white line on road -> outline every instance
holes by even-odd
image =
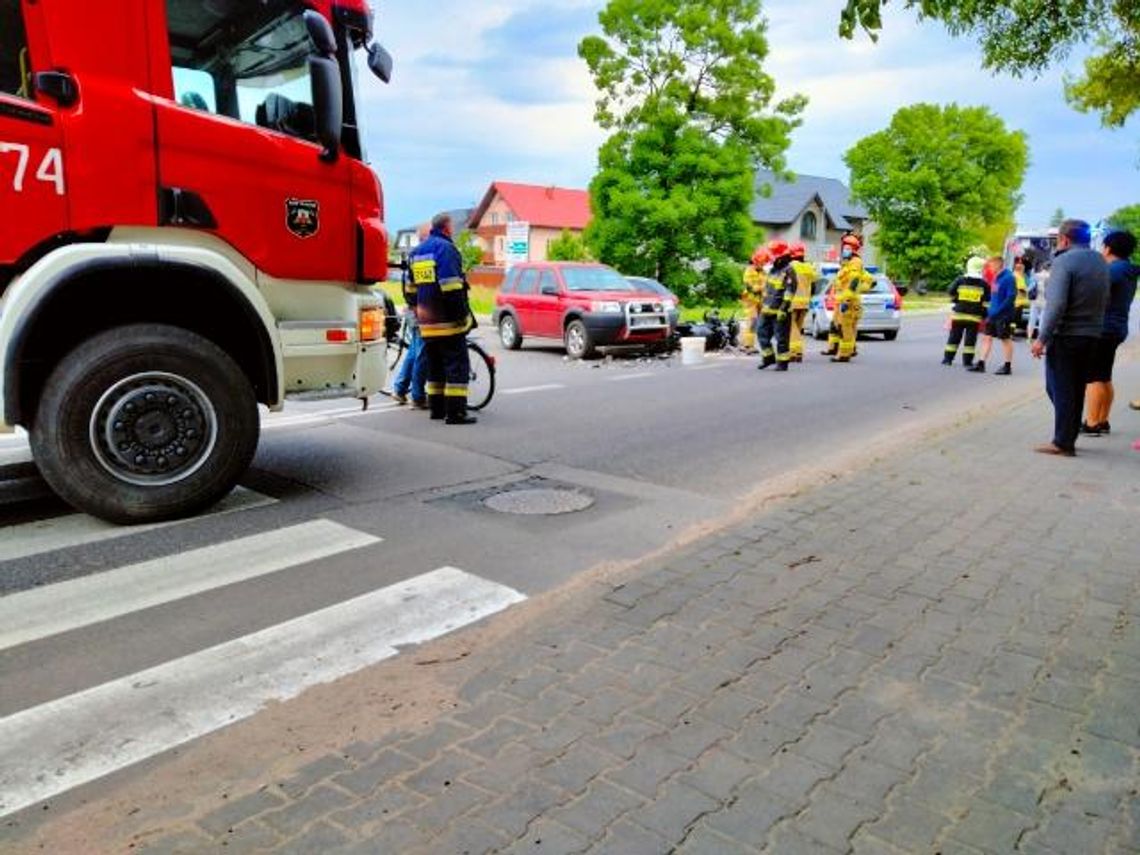
[[[80,546],[228,513],[274,504],[277,500],[239,486],[208,513],[191,519],[128,527],[105,522],[83,514],[74,514],[2,528],[0,528],[0,561],[14,560],[55,550]]]
[[[197,594],[380,542],[381,539],[326,520],[314,521],[213,545],[19,593],[0,598],[0,650],[108,620]]]
[[[643,373],[630,374],[606,378],[608,382],[622,382],[626,381],[644,379],[657,376],[655,373],[641,372]]]
[[[444,568],[165,664],[0,719],[0,816],[5,816],[253,715],[270,702],[291,699],[313,685],[330,682],[397,654],[399,646],[421,643],[487,617],[526,599],[520,592],[453,568]]]
[[[261,427],[262,431],[267,431],[291,427],[300,427],[325,423],[346,419],[397,411],[405,408],[397,404],[391,403],[371,407],[367,410],[357,407],[297,414],[263,419]]]
[[[520,395],[538,392],[558,390],[565,388],[564,384],[548,384],[514,388],[501,390],[500,394],[505,395]]]
[[[28,440],[27,434],[22,428],[18,428],[13,432],[0,434],[0,447],[13,445],[17,446],[26,445]]]
[[[0,467],[22,464],[32,462],[33,458],[30,448],[25,445],[24,447],[15,446],[9,447],[0,447]]]

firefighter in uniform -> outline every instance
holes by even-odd
[[[793,362],[803,362],[804,354],[804,327],[811,300],[813,284],[819,279],[819,274],[814,265],[806,261],[806,246],[801,243],[794,243],[790,248],[792,260],[792,267],[796,275],[797,285],[791,305],[790,351]]]
[[[473,326],[473,317],[468,303],[467,284],[463,274],[461,254],[452,239],[452,221],[448,215],[440,214],[433,219],[430,236],[412,252],[410,263],[413,283],[416,287],[416,311],[427,356],[426,390],[432,419],[443,419],[450,425],[474,424],[477,420],[467,412],[467,399],[470,370],[466,334]]]
[[[760,309],[763,298],[764,283],[766,275],[766,267],[771,260],[765,247],[757,247],[743,274],[743,288],[741,299],[746,311],[746,334],[743,344],[746,350],[755,350],[758,332]]]
[[[973,257],[967,261],[965,274],[954,281],[949,290],[949,295],[953,305],[950,330],[942,362],[946,366],[952,365],[964,338],[963,361],[964,367],[971,368],[974,362],[979,328],[987,315],[990,299],[990,289],[984,278],[986,265],[985,259]]]
[[[844,260],[835,280],[835,295],[836,305],[827,354],[832,354],[832,362],[847,363],[857,354],[856,349],[858,324],[863,312],[861,295],[869,290],[874,284],[873,277],[864,270],[863,260],[860,255],[862,244],[858,236],[851,234],[842,238],[842,256]]]
[[[772,265],[765,278],[758,340],[762,361],[758,368],[762,370],[774,364],[778,371],[787,371],[791,358],[790,348],[791,306],[797,285],[795,273],[791,266],[791,256],[788,245],[784,241],[774,240],[767,245],[767,250],[772,259]]]

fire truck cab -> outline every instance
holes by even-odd
[[[232,488],[253,458],[259,433],[258,403],[279,410],[288,392],[332,389],[363,399],[380,390],[385,376],[383,306],[369,285],[386,277],[388,252],[381,187],[363,152],[357,61],[387,83],[392,59],[372,39],[372,16],[365,0],[0,0],[0,430],[27,429],[37,466],[54,490],[78,508],[119,523],[144,522],[186,515],[213,503]]]

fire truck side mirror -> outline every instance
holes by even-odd
[[[385,48],[378,43],[372,43],[368,49],[368,65],[373,74],[384,83],[390,83],[394,65],[392,56]]]
[[[312,89],[312,97],[317,139],[323,148],[320,156],[323,161],[334,161],[338,158],[343,124],[343,92],[339,65],[336,59],[336,41],[330,24],[323,15],[311,10],[304,13],[304,18],[313,47],[313,52],[308,59]]]

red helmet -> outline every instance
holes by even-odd
[[[841,246],[850,247],[854,253],[861,250],[862,246],[862,242],[858,236],[854,234],[849,234],[842,237]]]
[[[755,267],[759,268],[771,262],[772,258],[768,250],[762,246],[758,246],[752,255],[751,262]]]
[[[789,252],[792,258],[796,260],[803,260],[806,256],[806,246],[802,243],[798,242],[790,245]]]
[[[789,247],[787,242],[779,239],[773,239],[767,244],[767,249],[773,259],[777,259],[789,255]]]

